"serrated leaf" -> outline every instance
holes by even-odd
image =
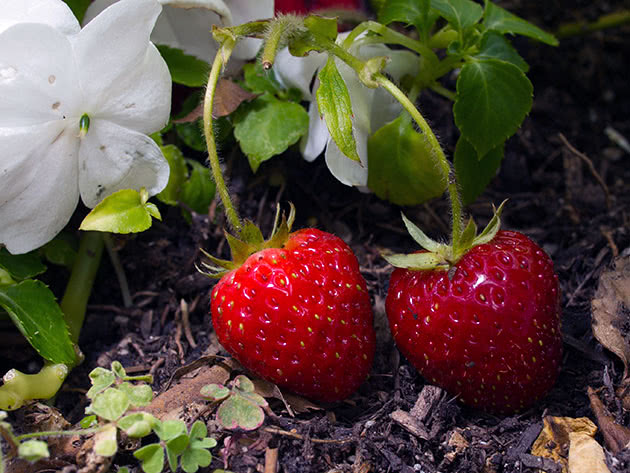
[[[477,3],[471,0],[431,0],[431,7],[436,10],[454,27],[459,31],[463,31],[478,22],[484,12],[483,8]]]
[[[213,179],[209,168],[197,161],[189,159],[185,161],[190,168],[188,179],[182,184],[182,191],[180,195],[180,200],[193,211],[200,214],[207,214],[209,207],[214,199],[216,190],[216,185]]]
[[[64,315],[58,305],[53,294],[46,285],[39,281],[28,279],[17,284],[6,286],[0,286],[0,305],[9,315],[12,321],[33,347],[43,358],[54,363],[61,363],[71,366],[75,365],[78,360],[65,322]]]
[[[474,147],[481,157],[515,133],[531,109],[533,90],[531,82],[519,68],[513,64],[495,59],[473,60],[463,66],[457,81],[457,94],[453,109],[456,124],[464,136]]]
[[[407,115],[403,115],[378,130],[368,138],[368,187],[380,198],[398,205],[416,205],[442,195],[446,188],[446,181],[435,161],[433,153],[424,136],[415,131]]]
[[[174,145],[168,145],[161,147],[162,152],[168,163],[170,171],[167,186],[159,193],[155,196],[160,200],[168,205],[177,205],[179,196],[186,178],[187,174],[186,162],[183,154],[179,148]]]
[[[158,45],[157,47],[168,67],[173,82],[190,87],[200,87],[205,85],[208,77],[208,73],[210,69],[209,64],[193,56],[185,54],[182,50],[162,45]]]
[[[299,104],[279,100],[268,94],[266,94],[239,108],[239,112],[235,118],[234,135],[239,143],[242,150],[247,156],[252,170],[256,172],[261,163],[283,152],[291,145],[297,142],[308,130],[308,112]]]
[[[419,244],[421,248],[433,253],[439,253],[443,247],[443,245],[427,236],[423,231],[412,222],[403,214],[401,212],[401,216],[408,232],[415,242]]]
[[[337,37],[338,31],[337,18],[328,18],[312,14],[304,17],[304,26],[313,34],[327,38],[328,40],[335,41]]]
[[[151,227],[153,217],[161,220],[160,214],[155,205],[148,202],[142,192],[131,189],[124,189],[116,192],[103,199],[84,219],[80,226],[80,230],[91,230],[124,234],[141,232]]]
[[[102,392],[106,389],[114,384],[116,377],[114,373],[110,370],[101,367],[97,367],[90,372],[89,376],[92,386],[85,395],[90,399],[94,399],[96,395]]]
[[[0,248],[0,268],[8,272],[15,280],[23,280],[32,278],[46,271],[47,267],[41,262],[41,259],[36,251],[24,254],[16,255],[9,253],[5,247]]]
[[[386,25],[395,22],[399,22],[415,26],[422,35],[428,33],[435,22],[439,15],[435,11],[430,9],[430,0],[420,0],[416,1],[402,0],[391,0],[385,2],[378,15],[379,22]]]
[[[94,452],[99,455],[109,457],[115,455],[118,449],[117,440],[117,430],[115,425],[109,424],[94,435]]]
[[[239,428],[245,430],[253,430],[259,427],[264,422],[264,413],[260,406],[241,395],[233,392],[231,396],[220,405],[217,411],[217,419],[225,428],[232,429]]]
[[[454,155],[454,165],[460,190],[460,195],[465,206],[472,203],[480,195],[495,176],[500,166],[504,153],[504,144],[502,143],[491,150],[479,159],[476,151],[472,145],[464,138],[461,136],[457,143]]]
[[[513,64],[526,73],[529,68],[529,66],[513,47],[508,40],[498,33],[493,31],[488,31],[483,36],[479,45],[480,51],[473,57],[480,59],[496,59],[508,62]]]
[[[123,392],[115,388],[110,387],[103,392],[96,395],[91,405],[86,410],[86,412],[94,414],[103,419],[110,421],[114,421],[120,418],[129,408],[130,404],[128,396]]]
[[[18,457],[33,463],[42,459],[47,458],[50,456],[47,443],[45,441],[37,440],[28,440],[19,444],[18,449]]]
[[[548,33],[529,22],[488,1],[487,0],[485,9],[483,25],[489,30],[493,30],[503,34],[509,33],[523,35],[553,46],[558,46],[558,40],[552,34]]]
[[[160,473],[164,466],[164,450],[160,444],[150,444],[133,452],[134,457],[141,461],[141,467],[145,473]]]
[[[119,385],[117,388],[126,393],[132,406],[137,407],[141,407],[146,406],[150,403],[153,398],[153,392],[150,386],[144,384],[136,385],[126,382]]]
[[[423,253],[402,254],[382,255],[385,260],[396,268],[403,268],[415,270],[429,270],[434,269],[444,263],[443,259],[434,253],[428,252],[421,252]]]
[[[318,73],[320,84],[317,90],[316,95],[319,112],[324,119],[331,136],[343,154],[354,161],[360,162],[355,138],[353,132],[353,124],[352,120],[353,112],[349,92],[345,82],[339,72],[332,56],[331,56],[324,67]]]
[[[231,392],[229,388],[223,385],[213,383],[208,385],[203,386],[200,391],[201,396],[208,400],[215,401],[219,401],[224,399],[228,397]]]
[[[262,94],[266,92],[274,94],[283,88],[281,85],[275,78],[274,74],[270,71],[263,68],[261,62],[257,61],[256,62],[243,65],[244,79],[244,84],[245,88],[253,93]]]

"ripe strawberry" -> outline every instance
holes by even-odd
[[[359,271],[358,261],[348,246],[337,236],[315,229],[305,229],[290,234],[281,247],[263,249],[252,254],[237,268],[225,274],[212,291],[211,305],[213,325],[221,344],[244,366],[260,376],[292,391],[312,399],[331,402],[344,399],[358,389],[369,373],[374,355],[375,342],[370,301],[365,282]]]
[[[393,272],[386,301],[386,310],[394,339],[403,354],[429,382],[439,385],[466,404],[491,411],[506,413],[524,408],[543,397],[554,384],[560,365],[562,349],[558,280],[551,260],[541,248],[521,233],[500,230],[490,241],[472,247],[450,269],[416,270],[399,268]]]

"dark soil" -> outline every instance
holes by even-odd
[[[617,422],[630,427],[630,416],[615,399],[613,386],[620,382],[624,367],[594,339],[591,329],[591,302],[600,276],[615,256],[630,245],[629,155],[609,139],[604,129],[611,127],[630,139],[630,100],[628,74],[630,28],[625,27],[563,40],[557,49],[517,38],[516,45],[529,64],[535,92],[534,107],[519,133],[508,142],[501,172],[469,211],[483,225],[491,217],[491,206],[509,198],[502,227],[523,232],[539,243],[552,257],[561,282],[565,352],[561,374],[552,392],[534,407],[511,417],[498,417],[465,407],[443,392],[433,398],[425,380],[396,351],[384,320],[384,301],[390,269],[378,254],[386,247],[400,252],[415,249],[400,220],[400,209],[340,184],[329,173],[322,158],[308,164],[295,152],[267,161],[254,176],[242,155],[225,153],[233,194],[238,196],[240,211],[269,231],[277,202],[293,202],[299,211],[295,228],[312,225],[337,234],[350,244],[358,257],[373,299],[379,342],[372,375],[356,395],[345,402],[290,416],[279,401],[269,400],[274,415],[268,415],[263,428],[247,434],[215,430],[219,442],[211,468],[226,468],[235,472],[274,471],[290,473],[331,472],[537,472],[536,459],[528,454],[546,415],[594,418],[586,387],[603,388],[602,395]],[[98,277],[80,344],[87,361],[72,373],[57,401],[68,420],[77,421],[83,414],[88,371],[118,359],[133,373],[153,373],[156,393],[162,391],[177,369],[205,355],[219,351],[209,315],[209,295],[213,282],[196,272],[200,247],[215,255],[228,256],[221,229],[224,223],[221,209],[213,207],[208,215],[194,215],[191,226],[182,218],[179,209],[162,207],[163,221],[145,233],[116,240],[133,298],[133,307],[124,307],[112,265],[106,257]],[[525,2],[514,0],[501,4],[551,31],[561,23],[596,17],[621,7],[623,2]],[[456,138],[448,102],[428,95],[420,105],[451,155]],[[447,233],[448,207],[443,199],[405,210],[408,217],[436,237]],[[422,424],[425,432],[411,432],[394,412],[411,410],[419,399],[430,403]],[[630,471],[630,449],[606,457],[612,472]],[[265,457],[278,453],[278,470],[264,470]],[[131,455],[121,455],[116,464],[135,464]],[[558,464],[547,462],[545,471],[560,471]],[[189,318],[182,316],[181,301],[188,303]],[[32,357],[27,352],[20,363],[27,366]],[[206,412],[201,418],[212,420],[213,412]]]

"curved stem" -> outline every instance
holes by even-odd
[[[261,59],[262,65],[265,70],[271,69],[275,61],[275,57],[280,45],[280,43],[286,30],[285,22],[279,21],[274,21],[270,23],[267,39],[265,43]]]
[[[397,100],[412,117],[424,135],[433,151],[438,163],[447,182],[447,189],[451,203],[452,213],[452,243],[455,244],[461,239],[462,227],[462,207],[454,173],[434,133],[424,118],[415,106],[401,90],[387,78],[381,74],[376,74],[374,79]]]
[[[63,297],[60,306],[64,314],[72,342],[77,343],[83,325],[87,304],[101,259],[104,245],[103,233],[89,231],[82,234],[78,253]]]
[[[95,433],[103,430],[102,426],[96,428],[92,428],[80,430],[54,431],[44,431],[32,432],[20,435],[15,438],[20,441],[30,439],[43,437],[58,436],[64,436],[87,435]]]
[[[223,177],[219,160],[214,133],[212,111],[217,84],[223,67],[227,63],[236,43],[234,39],[228,37],[222,44],[215,57],[209,76],[208,83],[204,100],[203,111],[204,134],[206,140],[209,157],[208,157],[212,174],[223,205],[225,209],[226,217],[230,226],[236,231],[240,233],[242,226],[238,214],[233,204]]]

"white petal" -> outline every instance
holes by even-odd
[[[79,33],[80,26],[75,16],[65,2],[57,0],[2,0],[2,10],[0,13],[0,32],[15,24],[24,22],[35,23],[41,23],[49,25],[66,35]]]
[[[152,196],[158,193],[167,185],[169,170],[168,164],[156,143],[145,135],[104,120],[93,120],[88,132],[82,141],[79,153],[79,186],[82,199],[86,206],[92,208],[105,197],[121,189],[139,189],[144,186]]]
[[[78,140],[71,132],[65,132],[60,135],[37,155],[32,155],[28,161],[32,164],[32,169],[22,167],[14,172],[16,180],[23,180],[25,187],[8,202],[0,202],[0,243],[4,243],[9,251],[16,254],[28,252],[39,247],[52,239],[67,224],[78,202],[77,161]]]
[[[121,0],[106,9],[84,27],[79,34],[70,38],[73,44],[81,87],[87,100],[85,112],[89,114],[94,112],[99,104],[109,100],[108,89],[116,89],[116,84],[144,63],[149,45],[149,35],[161,10],[160,4],[155,0]]]
[[[308,161],[312,161],[318,157],[323,152],[330,137],[325,121],[321,117],[319,113],[318,106],[316,101],[312,101],[309,106],[309,127],[308,134],[303,137],[300,144],[302,155]]]
[[[11,27],[0,34],[0,127],[22,126],[60,119],[74,115],[81,100],[82,96],[76,81],[76,71],[72,56],[71,45],[67,37],[49,25],[29,23],[21,23]]]
[[[88,23],[104,10],[118,1],[119,0],[93,0],[87,9],[83,18],[82,23],[84,26]]]
[[[228,0],[228,5],[232,14],[232,19],[233,25],[238,25],[252,21],[270,18],[274,16],[274,0]],[[262,40],[251,38],[247,38],[238,42],[232,55],[237,59],[249,60],[255,57],[262,45]]]
[[[47,149],[57,140],[64,129],[65,123],[61,120],[23,127],[0,128],[0,180],[0,205],[6,204],[25,189],[31,182],[40,161],[46,158]]]
[[[144,62],[109,87],[106,99],[98,105],[98,111],[92,118],[103,118],[125,127],[147,134],[160,130],[165,126],[169,118],[171,102],[171,77],[165,62],[157,49],[153,44],[149,44]]]
[[[296,57],[291,55],[287,47],[278,52],[273,69],[278,80],[287,88],[292,87],[299,89],[302,93],[305,100],[313,100],[313,96],[311,93],[311,84],[318,69],[324,66],[327,56],[325,53],[311,52],[305,57]]]
[[[325,157],[328,168],[335,178],[344,184],[351,186],[363,186],[367,185],[368,170],[367,165],[367,134],[355,131],[355,137],[357,141],[357,152],[361,160],[361,163],[350,159],[342,153],[332,139],[329,140],[326,150]]]

